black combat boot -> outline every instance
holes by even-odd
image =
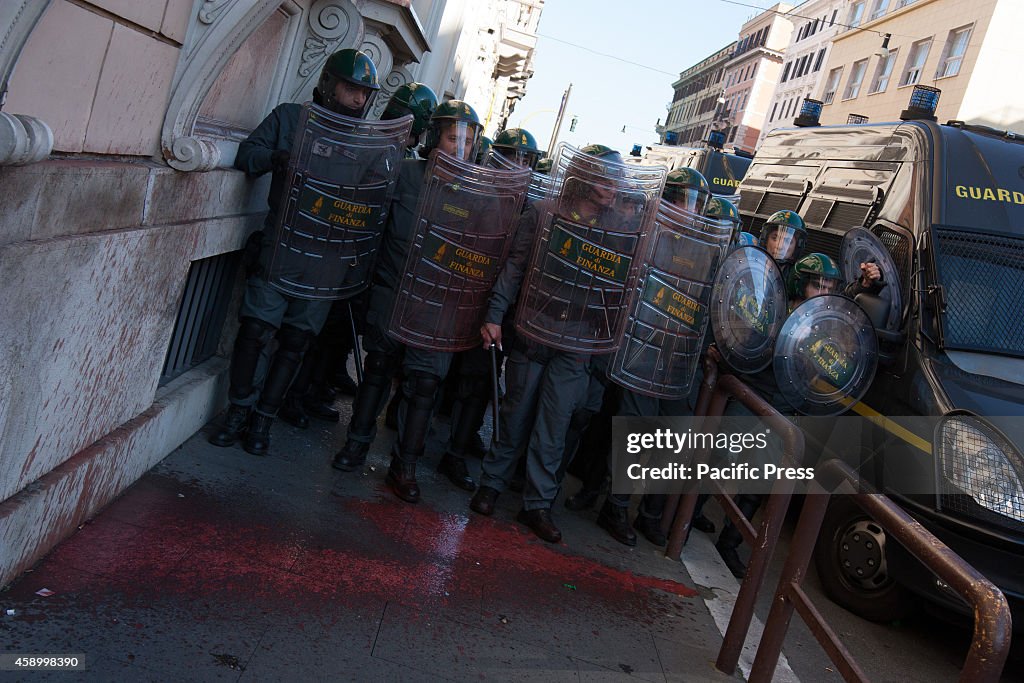
[[[332,463],[333,468],[343,471],[353,471],[359,469],[365,464],[370,445],[368,444],[348,439],[342,449],[337,452],[334,457]]]
[[[667,545],[667,538],[661,527],[661,520],[657,518],[645,516],[642,514],[638,514],[634,521],[634,528],[639,532],[650,542],[656,546],[661,547]]]
[[[727,568],[738,579],[742,580],[746,572],[746,566],[740,558],[737,551],[739,543],[738,541],[734,543],[730,538],[726,536],[726,531],[730,528],[736,528],[729,525],[723,532],[715,546]]]
[[[251,416],[250,425],[243,442],[243,448],[251,454],[259,456],[266,455],[269,449],[270,441],[270,429],[274,419],[272,416],[267,415],[254,411]]]
[[[562,538],[562,534],[552,519],[550,509],[543,508],[541,509],[528,510],[522,509],[517,515],[516,520],[521,523],[529,527],[538,537],[547,542],[552,543],[558,543]]]
[[[397,496],[404,501],[411,503],[418,503],[420,499],[420,490],[416,478],[416,463],[419,455],[413,454],[404,454],[394,453],[386,477],[386,482]]]
[[[445,476],[457,487],[470,492],[475,490],[476,486],[475,482],[469,474],[465,459],[454,455],[450,453],[446,453],[441,459],[438,466],[437,471]]]
[[[310,422],[308,417],[302,406],[302,401],[290,394],[286,398],[279,412],[279,416],[287,423],[299,429],[308,429]]]
[[[628,518],[628,508],[614,505],[607,498],[597,518],[597,523],[611,535],[617,541],[628,546],[635,546],[637,542],[637,537],[630,526]]]
[[[489,516],[493,515],[496,502],[500,494],[498,490],[488,486],[481,486],[471,500],[470,504],[470,508],[479,514]]]
[[[241,437],[246,427],[250,411],[248,407],[230,404],[223,421],[209,438],[209,443],[221,447],[233,446]]]

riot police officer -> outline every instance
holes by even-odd
[[[520,165],[535,169],[539,161],[541,152],[533,135],[525,129],[519,128],[505,129],[495,137],[492,147],[496,152]]]
[[[564,351],[518,338],[506,364],[506,394],[501,413],[501,437],[483,460],[481,484],[469,506],[479,514],[492,515],[498,495],[511,483],[520,449],[527,446],[527,484],[524,494],[524,506],[516,518],[531,528],[537,536],[548,542],[559,542],[561,533],[551,518],[550,507],[558,491],[558,471],[572,414],[585,400],[589,382],[589,355]],[[517,297],[528,264],[541,213],[534,204],[523,213],[508,258],[493,288],[489,306],[481,332],[485,348],[502,343],[502,321]],[[574,221],[587,225],[596,225],[615,212],[615,191],[598,183],[584,181],[575,183],[560,200]],[[619,153],[603,145],[588,145],[579,150],[606,163],[623,164]]]
[[[416,82],[402,85],[397,88],[389,100],[381,116],[381,120],[390,120],[400,118],[408,114],[412,114],[414,118],[413,124],[407,144],[407,158],[416,158],[416,148],[422,135],[429,126],[432,115],[438,104],[437,96],[430,87],[424,84]]]
[[[243,447],[252,454],[264,456],[269,448],[271,426],[312,338],[320,331],[329,312],[331,301],[307,300],[285,294],[271,286],[266,275],[276,238],[275,231],[285,189],[288,161],[301,110],[300,104],[288,103],[277,106],[239,146],[234,165],[253,178],[272,171],[273,177],[268,197],[269,212],[266,218],[257,272],[248,278],[240,313],[240,323],[230,366],[229,409],[223,422],[210,438],[210,443],[219,446],[231,446],[246,432]],[[328,56],[313,94],[314,102],[342,115],[363,118],[379,88],[375,65],[367,55],[357,50],[345,49]],[[261,391],[254,385],[257,365],[262,351],[276,334],[278,349],[271,357]]]
[[[633,528],[641,532],[649,541],[658,546],[663,546],[667,542],[660,523],[666,500],[665,495],[645,494],[642,498],[638,513],[631,528],[628,518],[629,494],[609,494],[597,518],[597,523],[616,540],[628,546],[636,546],[637,538]],[[715,201],[715,211],[709,216],[717,221],[720,214],[729,215],[728,208],[722,200],[712,199],[709,184],[700,172],[687,166],[668,172],[662,198],[685,216],[698,217],[706,214],[709,201]],[[650,417],[692,414],[686,397],[675,400],[666,400],[646,395],[624,387],[618,415],[630,417]],[[609,447],[605,456],[610,460],[611,454]]]
[[[807,233],[804,221],[798,213],[788,210],[780,210],[769,216],[762,227],[758,243],[775,261],[785,274],[789,267],[802,255],[807,237]]]
[[[839,293],[842,278],[841,271],[830,257],[821,253],[813,253],[796,259],[786,275],[786,285],[790,312],[805,300],[816,296]],[[749,375],[741,375],[744,381],[783,415],[793,415],[795,411],[781,394],[773,369],[769,366],[765,370]],[[723,529],[716,544],[716,548],[726,565],[737,578],[742,578],[746,570],[745,565],[739,557],[737,549],[742,542],[742,536],[737,528],[729,520]],[[862,292],[877,293],[881,286],[881,272],[876,263],[860,263],[861,278],[847,285],[841,293],[852,298]],[[735,499],[737,506],[747,519],[752,519],[764,496],[750,493],[739,493]],[[746,407],[736,402],[731,402],[725,414],[736,415],[753,415]],[[768,442],[774,446],[776,454],[780,452],[777,437],[773,437]],[[787,220],[792,224],[797,223],[791,217]]]
[[[376,433],[376,421],[388,398],[392,376],[401,368],[404,374],[402,385],[404,400],[399,411],[399,434],[386,480],[398,497],[408,502],[418,502],[420,494],[416,476],[416,464],[422,453],[439,383],[447,373],[452,354],[425,351],[404,345],[387,334],[397,286],[405,272],[406,260],[415,230],[419,198],[425,182],[427,159],[405,159],[402,166],[375,272],[366,320],[364,378],[354,401],[345,446],[333,457],[333,467],[345,471],[352,471],[362,466]],[[475,111],[465,102],[453,100],[440,104],[434,111],[422,150],[428,159],[435,149],[467,161],[475,159],[481,126]]]
[[[450,439],[438,468],[454,485],[468,491],[472,491],[477,487],[466,469],[465,458],[474,444],[474,439],[482,425],[488,403],[493,395],[491,353],[481,348],[477,348],[458,354],[446,390],[455,395],[451,413]],[[540,154],[535,138],[524,128],[505,129],[496,136],[492,148],[497,153],[521,166],[534,168]],[[510,349],[514,333],[510,314],[503,323],[503,337]],[[502,362],[500,358],[496,365],[500,374]]]

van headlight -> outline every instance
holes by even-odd
[[[945,493],[951,493],[949,484],[959,493],[968,495],[979,505],[991,511],[1020,522],[1024,522],[1024,486],[1021,474],[1024,470],[1024,462],[1020,454],[1006,438],[993,427],[974,415],[958,415],[946,416],[938,425],[936,443],[939,469],[948,484],[942,487]]]

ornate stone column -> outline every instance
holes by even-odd
[[[5,103],[9,81],[24,45],[39,19],[49,4],[49,0],[6,0],[0,4],[0,110]],[[28,115],[10,114],[0,111],[0,165],[20,165],[33,163],[48,157],[53,148],[53,134],[51,129],[44,121]]]

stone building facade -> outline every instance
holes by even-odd
[[[0,276],[3,282],[0,350],[0,586],[9,581],[215,416],[225,403],[227,359],[241,285],[238,251],[264,217],[269,177],[253,182],[231,167],[239,141],[279,102],[308,100],[326,56],[343,47],[361,48],[375,59],[383,88],[374,108],[378,114],[395,88],[412,80],[424,81],[442,95],[462,97],[471,81],[466,55],[481,51],[476,33],[463,31],[471,4],[465,0],[10,0],[0,4]],[[529,74],[529,54],[516,59],[498,23],[497,57],[486,75],[501,92],[486,95],[506,108],[513,77]],[[530,5],[539,16],[542,0],[509,2],[494,7]]]

